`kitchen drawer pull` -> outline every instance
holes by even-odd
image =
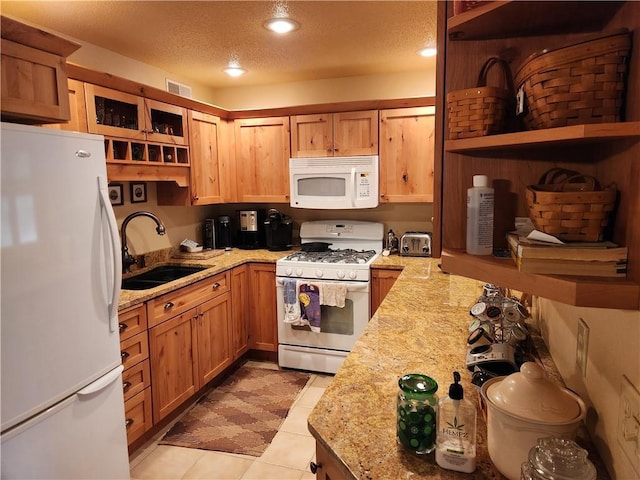
[[[125,391],[125,392],[133,385],[129,382],[127,381],[123,383],[123,391]]]
[[[213,285],[213,289],[216,290],[219,288],[220,288],[221,284],[219,282],[215,282]]]
[[[317,470],[321,468],[321,464],[319,463],[311,462],[310,465],[310,469],[311,473],[316,474],[317,472]]]
[[[121,354],[121,358],[122,360],[126,360],[130,355],[127,351],[123,351]]]
[[[119,323],[119,330],[120,332],[124,332],[128,327],[128,325],[123,323]]]
[[[170,301],[164,305],[164,309],[165,311],[169,310],[174,307],[174,303]]]
[[[129,428],[134,422],[134,420],[132,419],[126,419],[125,424],[126,428]]]

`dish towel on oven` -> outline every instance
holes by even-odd
[[[307,322],[312,332],[319,333],[320,331],[321,319],[320,294],[320,288],[318,285],[306,283],[301,283],[299,286],[299,293],[298,297],[300,302],[301,314],[301,318],[306,325]]]
[[[284,319],[284,322],[296,325],[301,325],[301,314],[300,303],[298,299],[298,288],[299,282],[295,279],[287,278],[283,280]]]
[[[340,282],[322,282],[320,292],[320,304],[322,305],[333,306],[341,308],[345,307],[345,303],[347,288],[345,284]]]

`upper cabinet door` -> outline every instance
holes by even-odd
[[[237,193],[239,202],[267,202],[284,203],[289,202],[289,186],[288,161],[290,156],[289,141],[289,117],[272,117],[271,118],[235,120],[234,124],[235,132],[235,160],[237,175]]]
[[[146,140],[145,132],[144,99],[141,97],[86,83],[85,88],[87,115],[88,126],[89,132],[109,136],[124,137],[136,140]]]
[[[292,158],[316,157],[372,155],[378,154],[378,110],[366,111],[303,115],[291,116],[291,140]]]
[[[434,182],[435,116],[435,107],[414,107],[380,111],[380,198],[382,202],[433,202]]]
[[[184,108],[149,99],[145,99],[145,129],[148,141],[166,143],[178,145],[184,145],[188,144],[187,137],[187,110]]]
[[[91,84],[85,84],[86,103],[89,132],[114,137],[122,137],[130,139],[178,145],[187,145],[187,112],[184,108],[110,89]]]
[[[191,200],[193,205],[200,205],[216,203],[222,203],[223,199],[221,190],[222,174],[219,154],[220,118],[215,116],[195,111],[189,111],[189,130],[190,138],[189,145],[191,157]]]
[[[296,115],[291,117],[291,151],[292,157],[299,158],[318,157],[333,156],[332,127],[332,114],[313,114],[311,115]]]
[[[83,82],[69,78],[68,83],[68,94],[70,109],[70,117],[68,122],[43,125],[45,127],[61,130],[83,132],[88,134],[87,116],[85,100],[84,86]]]
[[[333,156],[345,156],[374,155],[378,154],[378,110],[371,111],[333,113],[333,134],[334,138],[333,143]]]

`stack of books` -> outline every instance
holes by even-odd
[[[560,244],[546,243],[530,240],[525,236],[510,232],[507,236],[511,255],[519,271],[529,273],[557,275],[570,275],[612,277],[626,277],[627,269],[627,247],[623,247],[611,242],[599,242],[591,243],[579,242]]]

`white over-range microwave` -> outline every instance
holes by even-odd
[[[289,164],[290,180],[290,203],[291,207],[314,209],[348,209],[371,208],[378,206],[379,176],[379,160],[377,155],[370,156],[295,158],[290,158]]]

